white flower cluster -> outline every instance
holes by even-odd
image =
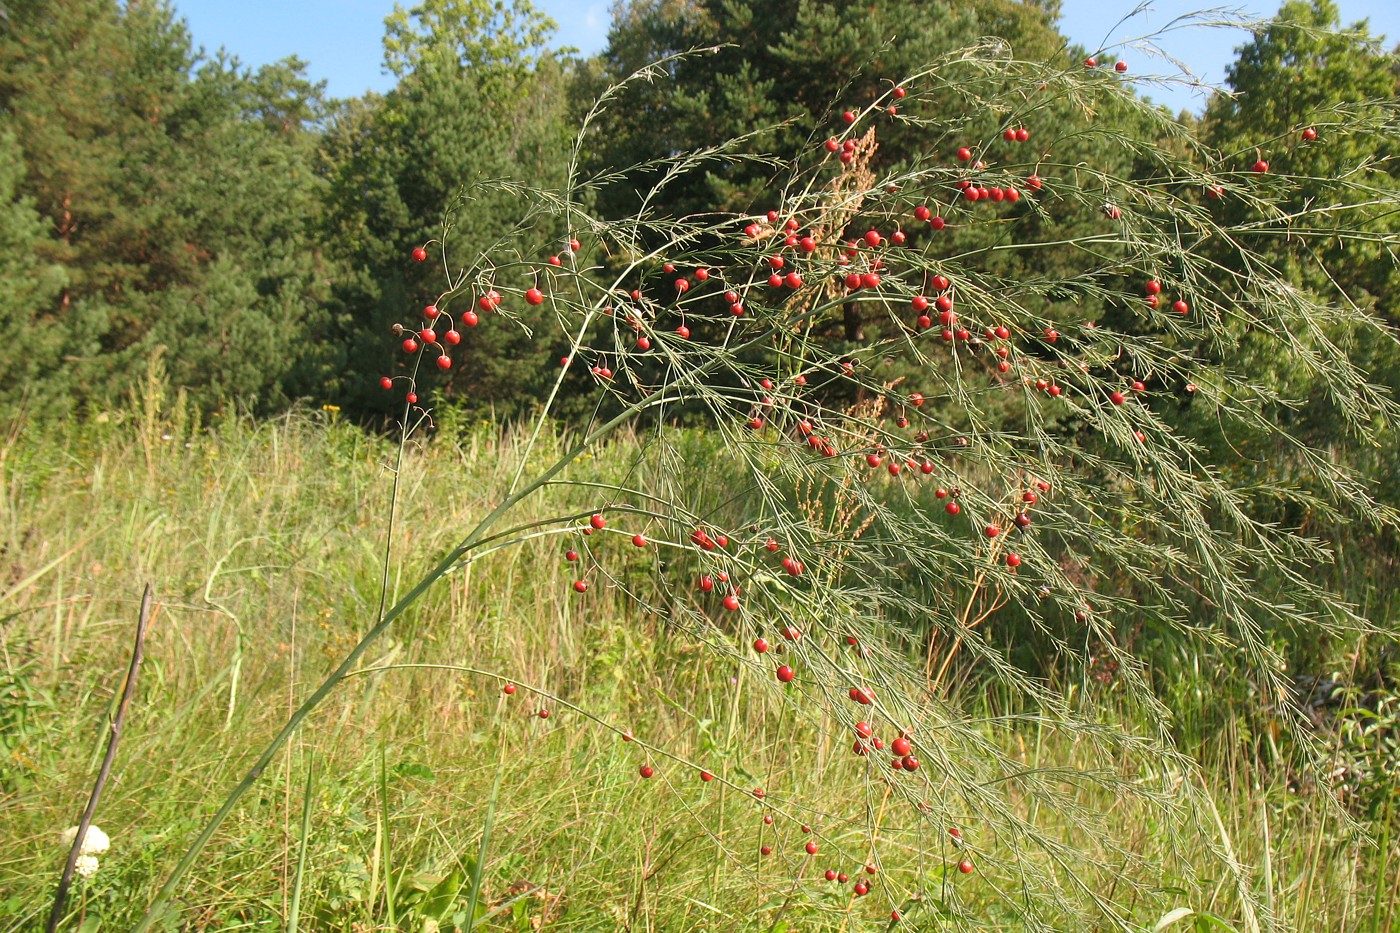
[[[90,825],[83,838],[78,859],[75,864],[75,872],[79,877],[88,878],[95,874],[99,868],[98,855],[106,852],[110,847],[110,837],[95,825]],[[62,845],[70,849],[77,837],[78,826],[72,826],[63,832],[61,838]]]

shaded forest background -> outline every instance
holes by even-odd
[[[403,364],[383,335],[438,297],[441,264],[406,262],[410,250],[440,234],[444,211],[451,208],[461,251],[492,243],[519,221],[510,198],[476,183],[509,177],[558,188],[567,179],[573,139],[585,109],[608,84],[668,53],[700,46],[724,45],[714,56],[686,59],[667,81],[641,85],[614,102],[580,153],[585,176],[763,128],[755,145],[785,156],[805,145],[809,125],[950,49],[998,36],[1018,58],[1064,66],[1086,56],[1057,30],[1054,2],[880,2],[872,4],[636,1],[619,6],[606,51],[587,60],[547,48],[555,24],[525,3],[431,0],[386,20],[384,63],[398,82],[387,94],[332,101],[294,58],[252,70],[223,54],[195,50],[183,21],[164,2],[60,1],[0,3],[0,363],[0,410],[27,420],[88,413],[118,404],[160,347],[172,382],[205,414],[236,407],[259,414],[330,403],[371,424],[394,406],[377,381]],[[1205,141],[1249,163],[1266,148],[1278,171],[1325,175],[1332,166],[1365,164],[1368,184],[1394,185],[1393,134],[1328,135],[1324,125],[1396,95],[1396,60],[1361,25],[1344,34],[1331,3],[1290,2],[1272,27],[1241,48],[1228,78],[1236,97],[1216,95],[1202,119]],[[531,408],[557,360],[558,348],[498,319],[472,329],[434,403],[509,416]],[[1265,259],[1297,268],[1298,285],[1387,314],[1397,271],[1386,249],[1340,241],[1318,245],[1340,277],[1321,281],[1278,244],[1261,244]],[[671,190],[667,210],[766,210],[762,168],[739,165]],[[1094,140],[1116,133],[1179,149],[1178,140],[1150,138],[1130,109],[1085,112],[1067,104],[1052,118],[1080,129],[1082,156],[1103,160]],[[952,156],[945,141],[915,123],[895,123],[879,140],[883,167]],[[577,191],[585,210],[629,210],[653,180],[638,172],[622,183]],[[1014,272],[1033,280],[1065,273],[1072,258],[1048,249],[1018,253]],[[1323,125],[1323,145],[1297,147],[1298,126]],[[1114,312],[1076,295],[1078,317],[1092,321]],[[1394,232],[1400,214],[1374,205],[1372,226]],[[539,242],[566,253],[562,230],[539,230]],[[1133,164],[1110,164],[1101,170],[1131,179]],[[530,325],[530,307],[515,299],[509,309]],[[1300,205],[1329,195],[1298,187]],[[1248,210],[1227,197],[1220,210]],[[970,106],[950,93],[947,108]]]

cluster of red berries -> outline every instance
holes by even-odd
[[[1160,281],[1153,279],[1146,282],[1144,286],[1145,302],[1148,307],[1155,309],[1159,307],[1163,299],[1161,298],[1162,286]],[[1184,315],[1190,313],[1190,305],[1185,299],[1177,298],[1170,306],[1172,311]]]

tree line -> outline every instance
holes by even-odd
[[[953,50],[967,47],[1052,66],[1076,65],[1095,51],[1074,47],[1059,31],[1054,0],[770,4],[758,2],[635,0],[618,7],[606,50],[590,59],[548,48],[555,24],[525,1],[429,0],[387,18],[383,62],[397,82],[387,93],[333,101],[295,58],[251,70],[222,52],[196,50],[184,23],[167,3],[108,0],[9,0],[0,4],[0,335],[0,408],[26,419],[80,413],[116,404],[159,347],[172,380],[205,412],[236,406],[267,414],[301,403],[337,405],[370,421],[392,408],[377,381],[400,365],[381,335],[436,299],[442,269],[407,261],[411,249],[440,235],[445,210],[459,239],[488,245],[526,223],[508,189],[482,182],[512,178],[561,189],[570,177],[598,179],[573,192],[583,210],[635,210],[657,179],[615,170],[749,133],[755,149],[786,157],[814,143],[809,127]],[[1082,323],[1123,313],[1073,288],[1074,255],[1054,246],[1112,209],[1112,179],[1151,169],[1122,139],[1194,156],[1188,139],[1273,160],[1281,180],[1291,170],[1337,181],[1294,186],[1298,208],[1335,200],[1338,229],[1362,225],[1378,236],[1290,241],[1260,236],[1259,259],[1289,269],[1300,288],[1389,317],[1397,267],[1384,235],[1396,233],[1394,141],[1395,60],[1363,26],[1345,32],[1328,0],[1292,0],[1241,49],[1229,72],[1230,93],[1215,96],[1200,122],[1183,113],[1179,137],[1145,124],[1131,107],[1093,107],[1068,98],[1037,115],[1063,139],[1058,162],[1090,161],[1105,177],[1105,202],[1074,205],[1051,224],[1029,219],[1016,234],[1046,247],[998,254],[996,271],[1008,280],[1068,282],[1050,297]],[[472,331],[442,389],[442,401],[506,415],[530,408],[557,367],[557,347],[529,336],[541,310],[513,308],[525,328],[491,320]],[[762,160],[731,159],[666,189],[666,212],[761,211],[773,205]],[[882,129],[874,168],[892,168],[952,157],[935,107]],[[1311,420],[1321,439],[1333,416],[1261,352],[1256,369],[1279,389],[1279,417]],[[663,78],[633,84],[607,104],[581,148],[572,145],[583,112],[612,83],[651,63],[699,46],[716,52],[670,60]],[[965,254],[991,244],[999,231],[983,223],[949,235],[948,250]],[[1388,345],[1348,348],[1391,385],[1396,355]],[[857,344],[882,325],[853,311],[829,339]],[[950,114],[977,106],[951,81],[940,88]],[[538,241],[565,252],[564,231],[539,220]],[[1249,211],[1249,200],[1226,194],[1219,211]],[[1320,135],[1310,146],[1296,139],[1304,124]],[[1252,336],[1242,332],[1232,354],[1248,353]],[[1002,116],[988,111],[989,135]]]

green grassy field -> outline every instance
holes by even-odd
[[[309,720],[219,832],[177,897],[170,929],[447,930],[476,914],[490,930],[884,930],[897,908],[909,929],[1088,929],[1389,930],[1397,927],[1395,844],[1378,823],[1365,838],[1316,792],[1290,792],[1286,775],[1241,753],[1254,742],[1228,726],[1194,749],[1204,766],[1167,775],[1153,798],[1123,792],[1146,779],[1134,757],[1049,725],[962,669],[949,702],[990,747],[1031,770],[1082,769],[1102,779],[1063,778],[1054,793],[1005,791],[1006,806],[1059,830],[1079,848],[1060,856],[984,830],[978,812],[959,814],[966,847],[917,814],[829,722],[795,715],[793,695],[747,665],[737,631],[683,632],[620,591],[637,583],[625,569],[576,595],[562,540],[548,534],[473,562],[435,586]],[[65,855],[58,834],[77,821],[104,750],[144,582],[153,582],[158,600],[138,696],[96,821],[113,839],[96,875],[75,885],[68,930],[128,930],[198,828],[289,714],[377,617],[395,449],[324,413],[253,424],[228,417],[200,430],[152,405],[66,430],[13,430],[0,449],[0,931],[42,929]],[[390,599],[413,583],[499,496],[518,460],[519,438],[469,424],[406,451],[387,583]],[[1239,724],[1203,674],[1181,716]],[[628,467],[628,440],[620,439],[582,467],[604,479]],[[521,521],[585,504],[572,487],[532,501]],[[871,858],[879,860],[868,896],[821,877],[828,868],[859,878]],[[1108,720],[1133,714],[1111,690],[1081,697]],[[1093,896],[1112,905],[1108,915],[1071,907]],[[1052,803],[1079,817],[1056,827]]]

